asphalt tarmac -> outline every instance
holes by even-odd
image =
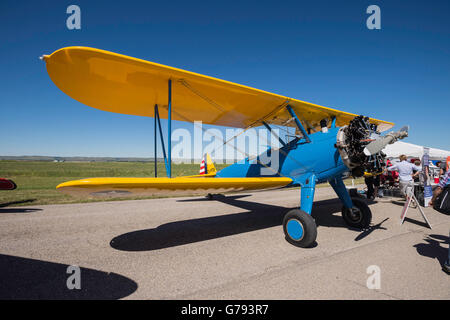
[[[281,225],[284,214],[299,204],[300,194],[298,189],[245,193],[207,200],[203,197],[103,202],[95,203],[0,208],[0,299],[275,299],[450,299],[450,277],[440,269],[448,254],[450,217],[428,208],[424,209],[433,229],[427,227],[418,209],[410,208],[404,224],[399,224],[403,201],[393,198],[378,199],[369,205],[373,213],[372,227],[367,230],[351,229],[345,225],[340,213],[341,205],[331,188],[317,188],[312,215],[318,226],[318,237],[313,247],[305,249],[292,246],[285,240]],[[78,283],[80,288],[68,289],[67,282]]]

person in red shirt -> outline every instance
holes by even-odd
[[[398,181],[398,172],[396,171],[388,171],[386,170],[384,174],[382,176],[382,182],[384,185],[385,181],[388,181],[389,185],[391,186],[395,185],[393,184]],[[392,166],[392,164],[390,160],[387,160],[386,163],[386,167],[388,167]]]

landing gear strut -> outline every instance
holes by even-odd
[[[330,179],[329,182],[342,202],[343,204],[342,211],[342,215],[344,220],[348,226],[361,229],[368,228],[371,222],[372,216],[371,211],[368,206],[364,201],[359,198],[354,197],[350,197],[350,196],[341,178],[335,177],[334,179]]]

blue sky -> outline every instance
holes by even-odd
[[[65,95],[52,83],[39,56],[50,53],[62,47],[78,45],[99,48],[212,76],[333,108],[395,122],[397,128],[410,124],[410,135],[406,142],[450,150],[449,130],[450,108],[450,1],[237,1],[93,1],[23,1],[1,0],[0,5],[0,110],[3,133],[0,144],[0,155],[29,155],[149,157],[153,155],[153,119],[110,113],[87,107]],[[366,26],[366,7],[376,3],[381,9],[381,30],[369,30]],[[75,4],[81,8],[81,30],[67,30],[67,6]],[[174,121],[173,128],[193,128],[190,124]]]

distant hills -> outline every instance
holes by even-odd
[[[126,157],[84,157],[78,156],[71,157],[49,156],[0,156],[0,160],[30,161],[36,161],[59,162],[153,162],[155,158]],[[172,159],[173,163],[199,163],[202,161],[198,159]],[[164,158],[157,158],[157,162],[164,162]]]
[[[131,162],[153,162],[155,158],[123,157],[83,157],[79,156],[71,157],[47,156],[0,156],[0,160],[7,160],[30,161],[38,161],[65,162],[63,161],[72,162]],[[165,160],[162,158],[157,159],[159,162],[163,162]]]

